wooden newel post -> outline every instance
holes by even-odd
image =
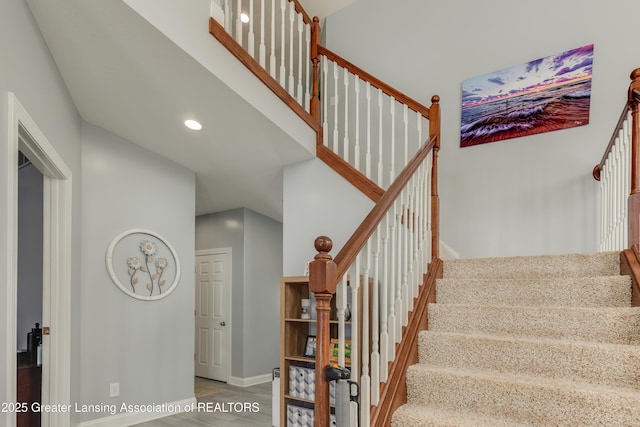
[[[638,93],[640,93],[640,68],[633,70],[630,76],[631,81],[628,93],[628,101],[632,116],[631,131],[631,188],[628,202],[629,224],[629,247],[640,244],[640,130]]]
[[[332,240],[325,236],[320,236],[314,241],[315,249],[319,252],[309,266],[309,290],[315,294],[317,318],[315,373],[315,404],[314,427],[325,427],[329,426],[330,416],[329,384],[326,380],[325,373],[325,367],[329,365],[330,328],[329,330],[331,304],[331,300],[336,291],[337,283],[337,267],[329,253],[332,248]]]
[[[311,27],[311,36],[310,59],[312,63],[312,90],[310,104],[310,113],[312,117],[319,121],[320,120],[319,97],[319,74],[318,65],[320,60],[318,53],[318,46],[320,42],[321,34],[321,29],[319,23],[319,19],[316,15],[313,19],[313,23]]]

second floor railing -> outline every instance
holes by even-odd
[[[601,183],[601,199],[600,250],[624,250],[640,244],[640,124],[639,120],[640,90],[640,67],[631,73],[631,83],[629,87],[627,100],[609,143],[599,164],[594,167],[593,176]]]
[[[321,45],[321,30],[317,18],[311,19],[296,0],[212,0],[212,26],[220,25],[241,49],[231,50],[237,55],[246,55],[242,61],[252,61],[264,71],[258,76],[264,80],[266,75],[276,85],[287,93],[286,103],[296,103],[311,117],[321,128],[317,155],[376,202],[424,141],[429,125],[429,108],[414,100]]]

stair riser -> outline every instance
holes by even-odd
[[[619,253],[609,252],[610,253],[581,254],[550,256],[519,257],[505,258],[465,259],[446,260],[444,264],[443,278],[460,278],[464,277],[494,279],[501,278],[511,278],[566,277],[608,276],[619,275]]]
[[[485,280],[463,279],[446,279],[438,280],[436,291],[438,303],[451,304],[458,304],[531,306],[596,307],[622,307],[629,306],[631,295],[631,282],[629,276],[608,276],[602,277],[575,279],[560,278],[529,280]]]
[[[640,344],[640,313],[632,308],[591,309],[567,308],[507,307],[437,304],[429,304],[429,330],[440,332],[450,332],[532,338],[566,339],[576,341],[598,342],[616,344]]]
[[[601,425],[640,426],[640,399],[629,395],[617,395],[610,393],[596,393],[591,390],[573,389],[540,385],[533,381],[502,381],[484,377],[466,376],[412,368],[407,376],[409,402],[427,405],[441,409],[451,410],[462,409],[482,415],[537,425],[565,425],[570,426]]]
[[[479,337],[470,335],[423,332],[419,338],[419,355],[421,363],[436,367],[466,369],[475,369],[505,373],[528,375],[539,378],[544,377],[588,382],[592,384],[633,388],[640,384],[640,348],[633,346],[611,346],[552,341],[516,340],[492,339],[488,337]]]

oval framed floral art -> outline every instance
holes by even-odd
[[[147,301],[160,299],[166,297],[174,290],[178,283],[180,275],[180,263],[177,255],[171,244],[158,234],[149,230],[139,229],[131,229],[116,236],[109,245],[106,254],[106,266],[109,274],[114,283],[125,293],[134,298]]]

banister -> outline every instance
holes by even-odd
[[[340,280],[352,264],[356,257],[387,212],[392,206],[399,193],[406,184],[425,158],[438,142],[437,137],[431,137],[418,151],[393,183],[385,192],[379,201],[348,240],[338,254],[334,257],[334,261],[337,266],[336,280]]]
[[[635,104],[636,112],[640,101],[640,68],[635,68],[630,75],[631,82],[629,86],[627,101],[623,109],[615,128],[615,130],[599,163],[593,168],[593,175],[596,180],[600,181],[600,173],[615,143],[618,131],[621,127],[626,118],[629,111]],[[632,155],[632,159],[638,159],[637,152],[636,155]],[[637,141],[637,134],[635,138],[631,139]],[[632,188],[640,188],[639,186],[633,187]],[[632,164],[637,166],[637,162]],[[632,167],[632,174],[634,169],[637,169]],[[635,182],[632,178],[632,183]]]
[[[600,175],[603,167],[615,143],[617,136],[617,130],[620,129],[627,116],[630,107],[628,102],[626,103],[615,127],[616,131],[611,137],[609,142],[600,162],[595,166],[592,173],[595,180],[600,181],[601,177]]]
[[[347,69],[353,73],[358,75],[360,79],[370,83],[377,88],[381,89],[386,94],[393,97],[398,101],[406,105],[412,110],[421,114],[426,118],[430,118],[429,108],[425,106],[367,72],[346,60],[337,54],[321,45],[317,45],[318,53],[326,57],[340,66]]]

